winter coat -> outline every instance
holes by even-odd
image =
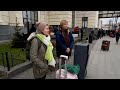
[[[68,46],[65,45],[65,41],[63,36],[60,31],[59,29],[57,33],[56,31],[56,45],[57,57],[60,57],[60,55],[64,55],[71,56],[71,50],[70,53],[66,53],[66,49],[69,48],[72,50],[74,42],[74,39],[71,32],[69,32],[68,42]]]
[[[30,54],[30,58],[33,63],[33,74],[35,78],[41,78],[45,76],[45,74],[46,76],[49,71],[48,63],[46,59],[45,61],[45,55],[47,48],[48,47],[37,38],[33,38],[31,42]]]

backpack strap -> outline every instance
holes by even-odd
[[[38,50],[41,46],[41,42],[37,37],[33,37],[37,39],[38,43]]]

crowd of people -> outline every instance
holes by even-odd
[[[97,34],[97,38],[100,39],[107,34],[106,30],[100,29],[99,29]]]
[[[114,31],[116,30],[107,30],[107,35],[111,37],[115,37],[116,32]]]
[[[101,39],[101,37],[106,36],[106,35],[112,38],[114,38],[115,36],[116,42],[117,45],[119,40],[120,34],[120,29],[114,30],[107,30],[99,29],[98,32],[97,37],[98,35],[98,39]]]

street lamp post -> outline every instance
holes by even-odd
[[[29,25],[28,18],[28,14],[26,10],[26,14],[27,24],[27,34],[29,34]]]
[[[10,11],[8,11],[9,19],[9,24],[8,22],[9,26],[9,36],[10,34]]]
[[[12,38],[11,28],[10,21],[10,11],[8,11],[9,19],[8,26],[9,24],[9,31],[10,41]]]

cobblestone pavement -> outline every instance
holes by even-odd
[[[32,71],[32,68],[31,68],[27,70],[26,71],[19,74],[9,79],[34,79]],[[53,72],[49,72],[47,76],[46,75],[46,79],[55,79],[55,74],[56,70]],[[73,64],[73,53],[72,54],[72,56],[71,56],[69,61],[66,63]],[[75,50],[71,51],[73,52],[73,51]]]
[[[19,74],[9,79],[34,79],[32,71],[32,68],[31,68],[27,70],[26,71]],[[53,72],[49,72],[46,78],[47,79],[55,79],[55,74],[56,70]],[[74,56],[74,50],[72,50],[72,54],[68,62],[66,63],[70,64],[73,64]],[[96,39],[95,42],[94,40],[92,44],[90,44],[89,51],[91,51],[96,42]]]
[[[95,45],[91,52],[91,54],[88,61],[87,72],[86,80],[87,79],[120,79],[120,68],[119,70],[120,66],[120,41],[117,46],[115,39],[116,38],[111,38],[107,36],[103,38],[98,40]],[[102,51],[101,48],[102,40],[109,40],[110,42],[110,46],[109,51]]]

